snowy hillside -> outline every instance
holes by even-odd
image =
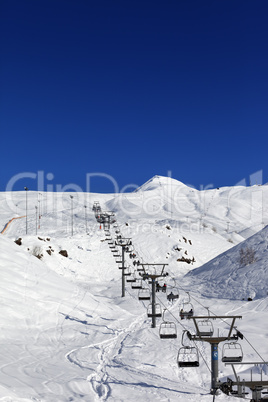
[[[264,229],[238,245],[227,251],[205,264],[201,267],[194,270],[187,275],[191,280],[191,285],[193,278],[199,289],[204,294],[211,297],[221,297],[231,299],[244,299],[253,298],[251,299],[266,297],[268,294],[268,225]]]
[[[211,401],[210,347],[204,342],[199,342],[200,366],[192,368],[179,368],[176,361],[184,330],[194,333],[193,320],[181,320],[178,314],[183,304],[190,300],[197,315],[206,315],[208,307],[211,314],[224,315],[242,315],[243,319],[236,322],[238,329],[244,334],[243,349],[245,361],[268,361],[267,331],[268,308],[266,264],[267,228],[261,229],[268,221],[268,186],[238,187],[197,191],[173,179],[156,176],[132,193],[121,194],[46,193],[29,191],[0,194],[0,222],[3,231],[0,237],[0,260],[1,278],[0,303],[1,325],[0,401],[87,401],[159,401]],[[134,261],[155,264],[168,264],[165,269],[170,274],[159,282],[167,284],[167,293],[157,292],[157,302],[164,312],[164,317],[157,319],[157,328],[151,328],[151,320],[147,315],[148,301],[139,300],[139,291],[126,281],[126,295],[122,297],[122,273],[117,262],[121,249],[111,251],[108,238],[115,239],[118,233],[131,239],[137,260],[126,254],[126,266],[134,277],[141,280]],[[111,227],[109,237],[95,217],[92,208],[94,201],[99,202],[103,211],[113,211],[115,222]],[[159,332],[164,318],[176,326],[177,339],[160,339]],[[240,249],[254,248],[257,261],[242,267],[238,263]],[[234,377],[231,368],[220,362],[220,381]],[[214,322],[214,333],[224,333],[228,330],[227,320]],[[241,365],[237,368],[244,379],[250,376],[251,367]],[[215,400],[236,401],[240,399],[220,393]],[[172,302],[166,299],[170,291],[180,296]],[[142,281],[146,291],[150,289],[148,282]],[[259,368],[254,368],[254,375],[259,378]],[[262,376],[267,379],[267,366]],[[251,296],[251,302],[242,299]]]

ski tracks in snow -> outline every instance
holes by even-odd
[[[117,359],[122,352],[124,346],[124,342],[131,332],[134,332],[141,327],[144,322],[144,317],[138,317],[130,326],[121,330],[113,330],[114,334],[113,337],[98,343],[95,343],[75,349],[67,353],[66,357],[71,363],[75,364],[84,369],[88,369],[94,371],[87,378],[96,399],[102,401],[106,401],[111,395],[112,390],[109,384],[109,380],[110,378],[107,370],[109,367],[118,366],[118,362]],[[95,354],[93,349],[97,351]],[[113,380],[110,382],[114,382],[114,378]]]

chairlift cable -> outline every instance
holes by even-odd
[[[255,352],[260,358],[265,364],[266,362],[264,358],[263,360],[263,358],[255,348],[244,335],[244,338],[252,348]]]

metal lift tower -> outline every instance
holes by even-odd
[[[194,321],[196,332],[193,336],[188,330],[187,334],[190,340],[197,341],[206,342],[210,343],[211,347],[211,394],[216,394],[218,389],[220,388],[219,378],[218,359],[218,347],[219,343],[229,341],[237,341],[239,336],[243,340],[243,336],[238,330],[236,334],[232,335],[232,332],[235,328],[234,324],[236,319],[240,318],[241,320],[242,316],[211,316],[193,316],[188,318]],[[232,320],[228,334],[225,336],[203,336],[199,328],[198,324],[198,320],[214,320],[216,319],[220,319],[224,320],[228,319],[232,319]]]
[[[152,311],[150,315],[152,319],[152,323],[151,327],[154,328],[156,327],[156,317],[158,317],[158,315],[156,312],[156,304],[155,299],[156,299],[155,295],[156,291],[156,279],[167,276],[169,274],[165,272],[164,273],[165,266],[169,265],[167,264],[145,264],[141,263],[144,272],[142,273],[141,271],[140,275],[141,275],[143,280],[150,279],[151,281],[152,289],[151,293],[152,295],[151,305],[152,303]],[[155,267],[158,266],[162,267],[161,271],[159,274],[155,273],[150,273],[146,272],[145,267],[147,268],[151,267]]]

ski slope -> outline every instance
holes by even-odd
[[[267,186],[240,187],[206,190],[199,192],[173,179],[155,176],[134,193],[122,194],[41,193],[28,191],[26,236],[26,218],[13,220],[0,238],[0,259],[1,275],[0,310],[2,319],[1,332],[0,401],[133,401],[139,398],[143,401],[213,401],[210,392],[211,375],[210,368],[210,347],[204,343],[199,344],[200,368],[178,368],[177,357],[184,329],[194,332],[192,321],[180,320],[179,313],[182,302],[187,300],[189,291],[197,315],[207,314],[207,306],[213,315],[242,315],[242,320],[237,321],[238,329],[244,334],[243,349],[245,361],[268,361],[267,330],[268,309],[266,263],[267,228],[262,227],[268,223]],[[132,239],[135,251],[145,263],[166,263],[169,276],[165,278],[168,289],[179,293],[179,299],[171,303],[162,292],[157,293],[157,302],[166,309],[165,318],[176,323],[179,338],[163,340],[158,336],[161,319],[157,319],[157,328],[151,328],[151,320],[147,316],[147,302],[138,300],[138,291],[131,288],[131,284],[126,283],[126,296],[121,298],[121,273],[108,245],[103,228],[96,221],[91,207],[97,199],[104,211],[113,211],[121,234]],[[0,222],[2,229],[12,218],[25,215],[26,192],[0,193]],[[256,249],[257,262],[241,269],[238,265],[239,248],[247,246]],[[231,368],[220,363],[220,380],[225,381],[227,376],[233,378]],[[214,331],[222,333],[228,329],[228,322],[214,322]],[[250,367],[242,366],[237,369],[242,378],[250,377]],[[215,400],[236,401],[240,399],[220,393]],[[183,256],[195,261],[189,264],[181,261]],[[68,258],[58,253],[66,249]],[[115,229],[111,227],[111,236],[116,237]],[[13,241],[21,237],[21,246]],[[127,263],[133,268],[131,259],[127,256]],[[267,369],[265,365],[263,377],[267,379]],[[254,374],[259,378],[258,368],[254,368]],[[247,301],[247,296],[252,296],[253,301]],[[72,206],[70,195],[74,197]]]

